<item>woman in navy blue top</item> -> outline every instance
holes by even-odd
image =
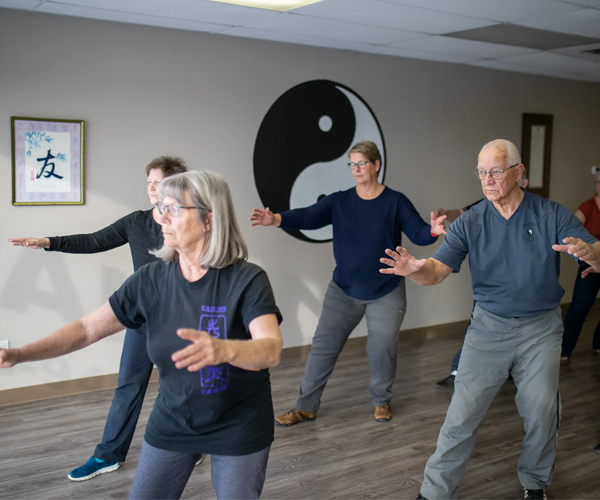
[[[440,234],[445,234],[444,216],[437,218],[432,214],[431,225],[424,221],[406,196],[383,185],[378,180],[378,173],[381,167],[381,156],[374,142],[364,141],[353,146],[349,153],[349,167],[357,184],[355,188],[329,195],[310,207],[274,214],[268,209],[254,209],[250,218],[252,225],[274,226],[290,230],[318,229],[332,223],[334,255],[336,266],[324,300],[323,309],[313,340],[298,398],[292,410],[276,418],[276,424],[287,426],[315,418],[320,405],[321,396],[345,342],[362,318],[366,316],[368,333],[367,348],[370,367],[369,389],[377,421],[384,422],[391,420],[390,404],[396,368],[398,334],[406,311],[406,304],[404,279],[379,273],[379,259],[386,245],[398,246],[403,231],[416,245],[428,245],[434,243]]]

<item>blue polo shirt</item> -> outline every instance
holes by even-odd
[[[503,218],[488,199],[478,203],[456,220],[449,228],[444,242],[432,257],[458,272],[468,253],[472,278],[473,298],[482,308],[501,317],[510,318],[531,316],[556,308],[565,292],[558,282],[560,267],[560,253],[552,249],[552,244],[562,244],[565,237],[577,237],[590,244],[596,241],[569,210],[557,203],[525,191],[523,201],[508,221]]]

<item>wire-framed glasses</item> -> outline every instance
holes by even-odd
[[[181,209],[200,209],[205,210],[211,212],[211,210],[206,207],[202,206],[184,206],[172,204],[166,205],[158,201],[155,205],[160,215],[162,215],[168,211],[169,215],[174,218],[178,217]]]
[[[476,177],[480,180],[485,180],[489,174],[494,179],[502,179],[504,172],[521,164],[519,163],[509,167],[505,169],[497,169],[488,171],[483,169],[477,169],[474,173]]]

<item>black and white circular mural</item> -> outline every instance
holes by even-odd
[[[355,181],[348,167],[348,152],[355,143],[365,140],[376,142],[382,156],[382,166],[379,173],[379,181],[383,183],[386,166],[386,153],[382,131],[374,114],[366,102],[351,89],[341,84],[326,80],[314,80],[297,85],[280,96],[271,107],[262,121],[256,140],[254,152],[254,175],[257,188],[262,203],[276,213],[312,205],[324,196],[355,186]],[[332,240],[332,229],[330,225],[317,230],[287,231],[291,235],[304,241],[323,242]]]

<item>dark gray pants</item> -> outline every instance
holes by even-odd
[[[179,499],[183,492],[200,454],[185,452],[177,452],[164,450],[153,447],[144,440],[134,480],[129,496],[129,500],[172,499]],[[217,496],[218,500],[258,499],[263,489],[270,447],[250,455],[238,456],[211,455],[211,477]]]
[[[429,500],[458,498],[458,484],[475,443],[478,427],[497,392],[511,372],[517,388],[516,404],[520,415],[524,420],[525,435],[517,470],[522,486],[529,489],[542,489],[552,482],[560,413],[558,388],[561,342],[563,330],[560,307],[529,318],[502,318],[488,312],[476,305],[466,337],[455,382],[455,391],[438,439],[436,451],[427,462],[421,494]]]
[[[389,403],[393,395],[392,388],[396,372],[398,335],[406,310],[406,296],[404,279],[401,284],[391,292],[381,298],[373,300],[358,300],[349,296],[331,280],[325,296],[323,307],[306,365],[298,399],[295,404],[295,408],[308,412],[318,412],[322,394],[344,345],[352,332],[364,316],[366,316],[368,335],[367,344],[370,372],[369,389],[373,406],[379,406]]]

